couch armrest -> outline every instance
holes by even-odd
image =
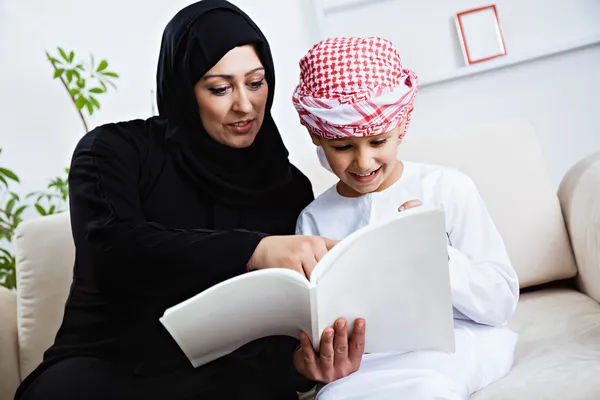
[[[15,392],[20,382],[18,342],[17,331],[17,306],[16,293],[0,286],[0,400],[13,400]]]
[[[567,173],[560,184],[558,193],[562,209],[578,268],[577,283],[581,291],[600,302],[600,151],[576,163]]]

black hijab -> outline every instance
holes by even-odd
[[[274,66],[268,42],[260,30],[248,16],[235,6],[225,0],[203,0],[184,8],[168,23],[163,35],[157,73],[157,100],[160,116],[168,120],[167,138],[171,144],[174,157],[203,193],[208,194],[214,202],[232,205],[251,206],[278,196],[291,180],[291,169],[287,151],[271,114],[275,85]],[[263,123],[253,144],[247,148],[235,149],[216,142],[208,135],[201,122],[194,90],[195,83],[234,47],[253,44],[264,67],[269,90]]]

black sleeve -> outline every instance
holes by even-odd
[[[117,289],[117,293],[125,291],[130,295],[152,296],[166,288],[176,289],[179,294],[202,290],[217,283],[245,272],[246,265],[264,234],[242,230],[218,231],[195,229],[168,229],[156,223],[146,221],[141,209],[138,182],[140,174],[140,146],[133,140],[109,128],[101,127],[85,136],[77,146],[73,156],[69,177],[71,222],[78,258],[90,265],[94,281]]]

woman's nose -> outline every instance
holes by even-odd
[[[252,104],[248,98],[244,90],[237,90],[238,93],[234,100],[233,109],[234,111],[247,114],[251,112],[253,108]]]

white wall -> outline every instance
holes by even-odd
[[[4,150],[0,158],[0,164],[13,168],[23,182],[21,192],[43,189],[50,177],[62,174],[64,167],[68,166],[73,148],[84,131],[76,110],[60,82],[52,79],[53,69],[46,59],[44,50],[57,53],[56,47],[61,46],[88,60],[90,54],[109,60],[109,68],[120,74],[121,78],[117,80],[118,90],[103,96],[98,96],[103,106],[100,112],[89,120],[92,127],[107,121],[148,117],[151,113],[150,92],[154,85],[154,78],[162,29],[171,15],[188,2],[184,1],[157,2],[108,0],[101,2],[66,0],[47,1],[41,0],[0,0],[0,118],[2,125],[0,132],[0,145]]]
[[[550,53],[559,48],[591,39],[600,42],[600,0],[571,0],[567,2],[555,0],[496,0],[492,2],[473,0],[430,1],[396,0],[360,0],[359,5],[339,7],[325,15],[322,29],[324,35],[355,35],[359,36],[378,35],[393,41],[400,50],[403,60],[416,70],[422,81],[430,81],[461,69],[466,70],[475,68],[464,67],[464,60],[457,34],[454,15],[460,12],[492,3],[496,5],[508,55],[485,63],[479,66],[490,66],[511,59],[527,58],[536,53]],[[317,5],[331,3],[356,3],[357,0],[313,0]]]
[[[51,79],[52,68],[45,59],[44,50],[54,50],[58,44],[86,56],[91,53],[109,60],[112,69],[120,74],[119,90],[104,96],[102,110],[90,120],[92,127],[108,121],[148,117],[151,112],[150,91],[154,88],[156,64],[162,30],[173,14],[191,1],[106,0],[100,3],[81,0],[0,0],[0,121],[0,147],[4,148],[0,164],[14,169],[22,177],[21,193],[41,189],[50,177],[60,174],[69,163],[73,147],[82,134],[81,122],[60,83]],[[473,123],[484,120],[526,116],[532,119],[540,130],[552,177],[557,184],[568,167],[581,157],[600,148],[600,136],[593,119],[600,101],[600,45],[590,48],[438,85],[423,88],[418,95],[411,134],[442,135],[446,127]],[[290,97],[298,76],[298,60],[318,38],[312,5],[309,0],[236,0],[238,4],[259,24],[271,42],[277,74],[277,92],[273,111],[293,161],[312,178],[321,173],[310,141],[298,122]],[[323,191],[325,183],[315,182],[316,192]],[[430,54],[432,46],[424,46],[421,54]],[[413,41],[422,40],[415,35]],[[565,4],[554,1],[545,3]]]

